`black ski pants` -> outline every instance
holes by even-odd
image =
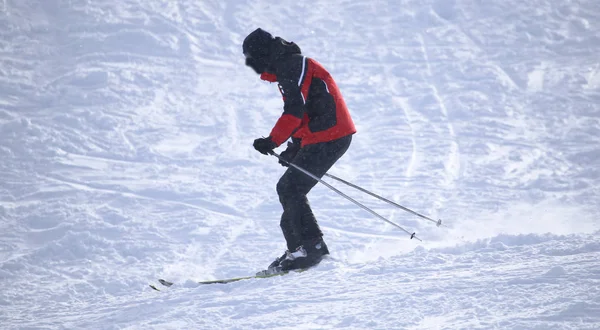
[[[307,193],[319,182],[304,173],[293,168],[289,167],[280,179],[277,185],[277,192],[283,208],[280,225],[287,243],[288,250],[294,251],[306,241],[322,237],[322,232],[318,225],[307,198]],[[348,149],[352,139],[352,134],[333,141],[308,145],[301,148],[293,159],[292,163],[321,178]]]

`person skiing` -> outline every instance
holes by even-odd
[[[265,30],[258,28],[247,36],[243,42],[243,51],[246,66],[250,67],[264,80],[277,83],[284,102],[283,113],[274,126],[268,137],[254,140],[253,147],[263,154],[268,155],[290,138],[286,150],[281,153],[279,163],[284,166],[288,165],[286,161],[295,164],[321,178],[348,149],[356,129],[344,100],[335,82],[327,70],[319,63],[313,59],[303,55],[299,46],[280,37],[274,37]],[[280,224],[287,246],[287,251],[269,265],[268,270],[273,272],[307,268],[318,264],[324,256],[330,253],[323,239],[323,234],[313,213],[307,198],[309,192],[318,182],[302,172],[290,167],[285,172],[278,182],[276,188],[283,211]]]

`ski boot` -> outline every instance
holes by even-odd
[[[297,250],[292,253],[287,251],[284,259],[280,261],[278,267],[281,267],[282,272],[297,269],[305,269],[319,264],[324,256],[329,254],[328,248],[321,236],[320,237],[303,241],[303,243]]]

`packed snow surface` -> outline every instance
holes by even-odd
[[[0,0],[0,301],[0,329],[600,329],[600,1],[488,0],[309,1]],[[322,63],[334,76],[347,102],[358,130],[349,151],[329,172],[442,222],[441,227],[330,180],[332,184],[423,239],[421,243],[318,184],[309,196],[333,256],[310,271],[266,279],[254,279],[222,285],[198,286],[197,281],[250,275],[266,266],[286,248],[279,227],[280,208],[274,186],[285,168],[252,148],[253,139],[267,135],[281,113],[282,101],[276,86],[260,80],[244,63],[241,46],[244,37],[258,26],[299,45],[305,54]],[[162,277],[177,283],[158,292],[148,287]]]

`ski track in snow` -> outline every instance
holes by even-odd
[[[470,2],[447,0],[269,2],[265,1],[7,1],[0,2],[0,277],[0,327],[8,329],[210,329],[600,329],[600,182],[598,137],[600,133],[600,3],[589,0],[554,3],[537,0]],[[422,238],[421,244],[319,185],[309,196],[334,257],[313,270],[270,279],[250,280],[223,285],[199,286],[194,281],[251,275],[266,266],[285,249],[279,226],[280,209],[274,186],[285,169],[251,149],[252,140],[268,133],[281,112],[282,103],[276,86],[259,80],[243,63],[241,41],[258,26],[299,44],[306,55],[323,63],[332,73],[346,99],[358,129],[351,148],[330,172],[444,223],[442,228],[333,182],[335,186]],[[159,293],[147,287],[161,277],[178,284]]]

